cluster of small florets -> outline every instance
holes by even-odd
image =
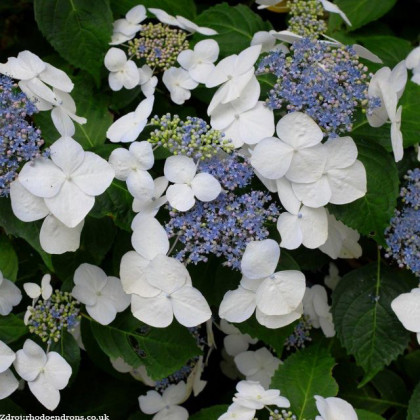
[[[39,300],[35,306],[29,308],[30,316],[28,323],[29,331],[34,334],[38,335],[43,341],[50,343],[59,341],[63,330],[72,331],[80,321],[80,303],[72,297],[70,293],[56,290],[48,300]]]
[[[155,385],[155,390],[162,392],[168,387],[172,384],[177,384],[182,381],[186,381],[189,376],[193,370],[198,360],[198,356],[194,358],[189,360],[183,367],[167,377],[156,382]]]
[[[403,207],[401,211],[396,210],[390,225],[385,232],[388,249],[385,257],[392,257],[398,263],[399,267],[411,270],[416,276],[420,277],[420,181],[420,169],[409,170],[405,178],[407,181],[407,185],[401,189],[400,195],[402,199]]]
[[[154,69],[160,69],[163,71],[168,69],[175,64],[177,58],[179,53],[189,48],[189,44],[186,38],[187,34],[183,30],[173,29],[160,23],[156,24],[150,23],[142,26],[140,37],[129,42],[129,54],[135,56],[139,59],[143,58],[150,67]]]
[[[269,420],[297,420],[297,418],[291,411],[281,410],[281,412],[277,409],[276,409],[272,411],[270,409],[270,413]]]
[[[270,109],[285,109],[289,112],[299,111],[304,112],[314,119],[325,131],[328,135],[351,131],[353,115],[357,107],[361,107],[364,111],[368,105],[368,83],[371,77],[366,66],[360,63],[355,52],[350,46],[334,47],[320,42],[304,38],[292,44],[289,56],[280,51],[272,52],[261,61],[257,70],[257,74],[272,73],[277,77],[276,83],[270,92],[266,102]]]
[[[275,204],[271,203],[272,198],[269,194],[257,190],[238,196],[231,192],[222,192],[216,200],[209,202],[197,202],[192,209],[182,214],[170,208],[170,220],[165,226],[169,237],[179,236],[179,241],[185,246],[174,257],[187,264],[191,263],[196,264],[201,261],[207,262],[207,255],[211,253],[219,257],[223,256],[227,260],[224,265],[240,270],[240,262],[247,244],[251,241],[259,241],[267,238],[269,233],[266,224],[276,222],[279,212]]]
[[[157,115],[151,119],[150,124],[158,126],[150,135],[149,142],[155,145],[161,146],[167,149],[174,155],[184,155],[192,158],[196,161],[202,160],[210,158],[222,150],[226,152],[232,151],[234,147],[230,140],[224,138],[224,134],[217,130],[212,129],[204,120],[197,117],[187,117],[184,122],[176,115],[167,114],[159,118]]]
[[[247,159],[240,157],[235,151],[230,154],[222,154],[215,156],[200,163],[200,171],[208,173],[214,176],[220,183],[224,189],[233,191],[238,188],[242,188],[248,185],[251,181],[254,175],[254,170]]]
[[[37,112],[36,107],[9,77],[4,76],[0,76],[0,196],[8,196],[10,183],[16,178],[18,168],[24,163],[41,155],[40,148],[45,142],[41,139],[41,132],[25,119]]]
[[[289,0],[288,4],[290,8],[289,15],[290,13],[289,25],[288,30],[301,36],[313,39],[317,39],[321,34],[326,32],[327,26],[324,17],[324,10],[319,0]]]
[[[304,348],[306,343],[312,341],[310,336],[310,332],[312,328],[312,324],[307,316],[303,316],[299,322],[295,327],[293,332],[285,341],[285,346],[287,350],[296,350],[300,348]]]

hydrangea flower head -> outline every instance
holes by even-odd
[[[262,59],[257,70],[257,74],[272,73],[277,77],[277,82],[269,94],[267,101],[268,106],[272,109],[285,109],[289,112],[298,111],[305,112],[317,122],[326,132],[335,134],[351,131],[353,115],[357,107],[365,108],[367,104],[368,76],[367,67],[360,63],[353,47],[333,46],[306,38],[302,38],[293,43],[290,48],[291,54],[287,55],[280,51],[272,52]]]
[[[407,185],[401,189],[400,195],[402,198],[403,206],[401,210],[396,210],[390,225],[385,232],[386,240],[388,247],[386,256],[391,257],[396,261],[401,268],[406,268],[412,271],[416,276],[420,277],[420,226],[419,222],[420,212],[420,168],[408,171],[405,177],[407,181]]]
[[[27,118],[38,112],[36,107],[9,77],[5,76],[0,76],[0,101],[1,105],[0,110],[0,196],[8,196],[10,191],[10,184],[17,176],[17,171],[22,164],[35,158],[41,156],[40,147],[45,143],[41,136],[41,131],[28,122]]]
[[[178,29],[174,29],[160,23],[157,24],[149,23],[142,27],[139,37],[129,42],[129,55],[134,56],[139,59],[144,59],[146,64],[153,68],[159,69],[163,71],[168,69],[175,64],[179,53],[189,48],[189,44],[187,40],[187,34],[183,31]]]

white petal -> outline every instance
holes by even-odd
[[[51,117],[54,125],[57,130],[61,136],[68,136],[70,137],[74,135],[75,131],[75,127],[73,122],[67,112],[60,107],[54,107],[51,113]]]
[[[61,254],[67,252],[73,252],[79,249],[81,232],[85,221],[80,222],[77,226],[70,228],[65,225],[52,215],[48,215],[43,222],[40,232],[40,243],[43,250],[51,254]]]
[[[187,284],[191,284],[191,279],[187,270],[184,265],[174,258],[163,255],[157,255],[150,263],[145,270],[147,280],[150,285],[159,289],[169,295],[173,293]]]
[[[400,62],[392,69],[390,78],[390,82],[393,89],[397,94],[398,99],[401,97],[408,79],[407,69],[404,60]]]
[[[38,284],[34,283],[24,283],[23,287],[27,295],[33,299],[35,299],[41,296],[41,288]]]
[[[360,58],[363,58],[368,60],[374,63],[381,63],[383,62],[380,57],[379,57],[366,48],[362,46],[357,44],[353,44],[352,47],[353,49]]]
[[[138,168],[144,170],[148,170],[152,168],[154,164],[154,157],[152,145],[147,141],[143,141],[139,142],[135,142],[130,145],[129,149],[130,153],[134,156],[136,160],[136,164]]]
[[[280,249],[278,244],[272,239],[268,239],[260,241],[252,241],[247,244],[246,248],[241,261],[241,270],[244,276],[250,279],[255,279],[264,278],[274,273],[276,267],[280,257]]]
[[[259,142],[263,139],[272,136],[275,130],[274,123],[274,112],[268,108],[265,103],[260,101],[252,109],[241,114],[239,118],[241,138],[246,144],[255,144]]]
[[[10,194],[12,210],[16,217],[25,222],[30,222],[44,218],[49,212],[44,202],[43,198],[40,198],[30,193],[17,179],[10,184]]]
[[[256,311],[256,318],[259,323],[264,326],[271,329],[276,329],[281,328],[288,325],[292,323],[298,319],[302,316],[302,309],[291,312],[285,315],[267,315],[265,314],[257,308]]]
[[[154,414],[166,407],[161,395],[155,390],[149,390],[145,396],[140,396],[139,401],[140,409],[146,414]]]
[[[217,198],[221,191],[221,186],[218,180],[211,175],[207,173],[198,173],[194,178],[191,183],[191,188],[193,192],[195,197],[201,201],[206,202],[212,201]]]
[[[322,141],[323,137],[322,131],[312,118],[305,114],[300,112],[294,112],[286,115],[279,121],[276,127],[276,132],[279,138],[287,144],[296,149],[306,148],[317,145]]]
[[[281,237],[281,241],[280,246],[287,249],[296,249],[302,244],[303,236],[299,221],[298,216],[285,212],[280,214],[277,223],[277,228],[279,232]]]
[[[242,322],[251,317],[256,308],[255,297],[255,293],[251,291],[247,290],[240,286],[236,290],[232,291],[228,291],[224,296],[219,308],[219,317],[225,319],[230,322]]]
[[[273,36],[273,35],[266,31],[259,31],[254,34],[252,39],[251,41],[251,45],[256,45],[260,44],[262,48],[261,52],[267,52],[269,51],[275,46],[276,40]]]
[[[103,297],[105,297],[111,301],[117,312],[121,312],[125,310],[129,306],[130,302],[130,297],[123,291],[122,284],[119,278],[110,276],[106,279],[108,280],[106,286],[102,289],[101,293]]]
[[[173,312],[170,299],[164,293],[160,293],[157,297],[145,298],[136,295],[132,295],[131,309],[134,317],[147,324],[153,327],[164,328],[170,325],[173,319]]]
[[[105,66],[108,70],[112,72],[116,72],[122,69],[128,60],[124,51],[118,48],[114,48],[109,49],[105,56],[104,62]]]
[[[76,270],[74,274],[74,279],[75,286],[72,291],[72,295],[78,300],[83,303],[90,306],[94,305],[97,301],[98,295],[106,285],[107,281],[107,277],[104,271],[100,268],[91,264],[83,263]]]
[[[196,165],[193,160],[193,159],[186,156],[180,155],[175,156],[171,156],[166,159],[164,169],[164,175],[170,182],[183,184],[184,183],[190,183],[193,179],[196,173]]]
[[[66,181],[57,195],[51,198],[46,198],[45,203],[52,214],[68,227],[76,227],[86,216],[92,208],[95,201],[94,197],[86,194],[77,186],[72,182]]]
[[[182,211],[187,211],[193,207],[195,203],[194,194],[192,188],[185,184],[175,184],[168,187],[166,194],[166,196],[170,205],[177,210]]]
[[[143,297],[150,297],[157,296],[160,292],[160,290],[152,286],[147,282],[145,274],[145,269],[150,262],[150,261],[141,256],[134,251],[129,251],[122,257],[120,267],[120,274],[123,290],[129,294],[136,294]]]
[[[336,5],[327,0],[320,0],[325,10],[332,13],[336,13],[340,15],[343,20],[348,24],[346,25],[352,26],[351,23],[343,11]]]
[[[45,158],[38,158],[25,164],[19,174],[19,181],[29,192],[38,197],[48,198],[57,195],[65,179],[65,175],[52,161]]]
[[[131,171],[126,181],[128,190],[132,196],[139,199],[152,197],[154,192],[154,184],[153,179],[150,174],[146,171],[142,170]]]
[[[285,175],[285,173],[289,170],[293,155],[293,149],[288,145],[280,141],[279,139],[273,137],[265,139],[258,143],[252,153],[250,161],[253,167],[266,178],[271,179],[278,179]]]
[[[41,281],[42,295],[43,299],[46,300],[50,298],[53,291],[53,289],[50,283],[51,281],[51,275],[49,274],[47,274],[43,276]]]
[[[45,62],[45,69],[39,74],[39,78],[44,82],[51,86],[60,90],[64,92],[71,92],[74,86],[71,80],[65,72]]]
[[[53,351],[47,354],[47,361],[43,372],[48,383],[58,390],[64,389],[67,385],[71,375],[72,371],[71,367],[65,359],[58,353]]]
[[[332,194],[330,201],[333,204],[344,204],[349,203],[365,195],[367,190],[367,186],[366,171],[363,164],[357,160],[353,165],[347,168],[343,169],[330,170],[328,173],[328,179]]]
[[[330,200],[332,194],[330,186],[328,180],[328,176],[322,176],[320,179],[312,183],[304,184],[292,183],[293,191],[298,200],[300,200],[304,205],[315,208],[321,207],[326,205]]]
[[[49,410],[54,410],[58,405],[60,401],[60,394],[58,390],[54,386],[49,383],[45,377],[42,373],[36,380],[28,383],[29,388],[33,395],[37,398],[39,402],[43,405]]]
[[[187,327],[193,327],[205,322],[210,319],[212,314],[209,306],[202,294],[196,289],[190,286],[185,286],[171,294],[171,298],[174,315],[179,323]]]
[[[298,150],[294,154],[291,162],[290,167],[285,176],[291,181],[297,183],[309,183],[317,181],[321,177],[324,172],[327,159],[327,153],[323,144],[319,144],[319,145]]]
[[[132,225],[133,232],[132,239],[132,243],[135,250],[143,257],[151,261],[156,256],[160,254],[166,254],[169,249],[169,242],[168,237],[164,228],[155,218],[144,215],[138,215]]]
[[[0,400],[4,399],[8,397],[18,388],[19,384],[19,382],[15,377],[10,369],[1,372],[0,375]]]
[[[137,24],[143,21],[147,17],[146,12],[146,8],[142,5],[138,5],[129,10],[126,15],[126,19],[131,23],[133,24]]]
[[[12,311],[13,307],[19,304],[22,298],[21,290],[13,283],[9,280],[3,278],[3,279],[0,285],[0,315],[6,316]]]
[[[115,319],[117,312],[116,308],[110,300],[106,298],[99,296],[96,303],[91,306],[86,304],[86,309],[89,315],[96,321],[102,325],[107,325],[111,323]]]
[[[113,150],[109,158],[109,163],[113,168],[115,172],[115,177],[119,180],[125,181],[129,175],[132,170],[132,167],[136,167],[136,163],[133,155],[126,149],[122,148],[117,149]]]
[[[415,332],[420,332],[420,289],[416,288],[409,293],[404,293],[400,295],[391,302],[391,307],[397,316],[399,320],[407,330]]]
[[[351,166],[355,162],[357,158],[358,152],[356,145],[351,137],[340,137],[329,139],[325,144],[325,148],[328,154],[325,170],[334,169],[345,168]]]
[[[305,291],[305,276],[300,271],[292,270],[287,270],[276,273],[263,281],[256,293],[256,304],[258,309],[267,315],[286,315],[294,311],[302,301]]]
[[[0,373],[5,371],[5,370],[9,368],[14,361],[16,357],[14,352],[2,341],[0,341]]]
[[[303,205],[300,211],[302,217],[300,220],[300,226],[302,231],[303,237],[302,242],[305,247],[312,249],[316,248],[325,243],[327,239],[328,233],[328,221],[326,211],[323,207],[314,209]]]
[[[85,193],[92,196],[96,196],[102,194],[110,185],[115,175],[113,168],[109,165],[107,161],[99,156],[91,152],[85,152],[85,156],[83,162],[71,175],[72,181]]]
[[[28,338],[23,345],[23,349],[19,350],[16,354],[16,358],[14,362],[14,367],[16,371],[24,380],[28,381],[32,381],[37,377],[47,361],[47,357],[45,353],[41,347],[33,341]]]
[[[112,142],[132,142],[136,140],[144,128],[148,119],[139,121],[134,112],[131,112],[120,118],[115,121],[108,129],[106,134],[108,139]]]
[[[67,175],[72,174],[75,169],[81,165],[85,157],[85,153],[81,145],[74,140],[70,137],[63,137],[53,143],[53,144],[50,148],[51,158],[54,163]]]
[[[301,202],[296,196],[292,187],[292,183],[286,179],[288,178],[283,177],[283,178],[277,180],[276,183],[278,195],[282,205],[287,211],[293,214],[297,214],[301,206]]]

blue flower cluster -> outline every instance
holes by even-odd
[[[199,202],[190,210],[182,214],[170,209],[170,220],[165,227],[169,237],[179,236],[179,240],[185,247],[174,256],[182,262],[196,264],[201,261],[207,261],[206,255],[212,253],[219,257],[223,256],[226,260],[225,265],[239,270],[242,256],[248,242],[266,239],[269,233],[265,224],[269,222],[275,222],[279,212],[275,204],[271,203],[271,195],[258,191],[251,192],[238,196],[231,192],[222,192],[216,200],[209,202]]]
[[[416,276],[420,277],[420,167],[409,171],[405,177],[407,181],[407,186],[402,188],[400,194],[402,198],[403,206],[401,211],[396,210],[390,225],[385,232],[388,249],[385,257],[391,257],[396,260],[400,268],[406,268],[412,271]]]
[[[37,112],[36,107],[18,87],[11,78],[4,76],[0,76],[0,196],[8,196],[10,183],[16,178],[18,169],[21,164],[35,158],[40,155],[40,148],[44,142],[41,138],[41,131],[35,127],[25,118]]]
[[[158,126],[158,128],[152,131],[148,140],[151,144],[163,147],[169,150],[173,155],[184,155],[192,158],[196,161],[207,159],[215,155],[220,151],[231,152],[234,148],[232,142],[224,137],[224,133],[213,129],[203,119],[196,117],[187,117],[184,122],[176,115],[172,116],[169,113],[159,118],[157,115],[151,119],[150,124]]]
[[[303,348],[305,347],[305,343],[312,341],[310,336],[310,332],[312,328],[312,324],[307,316],[303,316],[296,326],[293,332],[285,341],[285,346],[287,350]]]
[[[199,166],[200,172],[205,172],[214,176],[221,184],[224,189],[233,191],[237,188],[242,188],[248,185],[251,181],[254,175],[253,169],[248,160],[240,157],[235,151],[230,154],[220,155],[202,161]]]
[[[76,300],[67,292],[63,292],[56,290],[47,301],[42,299],[33,307],[29,307],[30,315],[28,322],[29,331],[34,334],[38,335],[43,341],[49,343],[58,342],[61,336],[61,331],[66,330],[71,332],[77,325],[80,321],[80,303]]]
[[[270,109],[285,109],[289,112],[299,111],[304,112],[314,119],[325,131],[328,135],[351,131],[352,127],[352,120],[356,107],[367,108],[368,104],[367,90],[370,77],[367,67],[360,63],[355,52],[350,46],[336,47],[308,38],[304,38],[293,43],[290,49],[290,55],[277,51],[271,52],[262,59],[257,70],[257,74],[273,73],[277,78],[276,84],[270,91],[266,102]]]

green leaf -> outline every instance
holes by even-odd
[[[358,420],[383,420],[385,419],[381,416],[375,413],[373,413],[369,411],[361,409],[356,409],[357,417],[358,415]]]
[[[347,28],[352,31],[378,19],[389,11],[395,4],[397,0],[335,0],[334,3],[345,13],[352,24],[352,26]]]
[[[7,234],[22,238],[28,242],[39,254],[50,271],[54,272],[51,260],[51,256],[42,250],[39,240],[39,236],[41,221],[27,223],[21,221],[14,216],[11,207],[10,200],[5,198],[0,198],[0,226],[3,227]]]
[[[319,395],[325,397],[337,396],[338,386],[331,373],[335,363],[323,341],[301,350],[288,357],[275,373],[271,383],[270,388],[279,389],[284,396],[288,398],[291,404],[291,411],[296,415],[298,420],[313,418],[318,414],[315,403],[314,395]]]
[[[187,329],[174,322],[166,329],[153,328],[146,326],[137,320],[131,315],[127,313],[117,318],[112,325],[103,326],[95,322],[91,322],[91,329],[101,349],[110,357],[114,359],[121,357],[130,365],[134,367],[145,366],[149,375],[153,379],[162,379],[184,366],[187,361],[201,353],[192,336]]]
[[[143,0],[139,2],[139,0],[111,0],[111,7],[116,18],[123,17],[130,9],[139,4],[143,5],[147,8],[160,8],[172,15],[180,15],[189,19],[194,19],[196,12],[195,2],[192,0]],[[155,16],[150,13],[149,14],[150,17]]]
[[[294,323],[279,329],[269,329],[259,324],[254,316],[253,316],[244,322],[237,324],[233,324],[244,334],[249,334],[253,338],[257,338],[262,341],[267,345],[273,348],[280,359],[282,354],[285,341],[293,332],[294,328],[296,324]]]
[[[61,335],[60,339],[57,343],[53,343],[51,347],[51,351],[54,351],[60,354],[70,365],[72,369],[72,381],[77,375],[80,363],[81,356],[80,355],[80,349],[74,337],[68,332],[64,331]]]
[[[132,203],[133,199],[126,186],[125,182],[114,180],[106,191],[95,199],[95,205],[90,214],[92,217],[99,218],[103,218],[105,215],[111,217],[117,226],[127,231],[131,231],[131,223],[134,217],[134,213],[132,210]]]
[[[189,417],[190,420],[203,420],[216,419],[222,415],[222,414],[226,413],[228,409],[228,405],[218,405],[206,408],[205,408],[194,414]]]
[[[412,49],[410,42],[404,39],[393,36],[385,35],[370,35],[368,36],[356,36],[357,41],[360,41],[368,49],[379,56],[383,60],[383,64],[378,65],[378,68],[385,66],[393,67],[401,61],[404,60]]]
[[[393,299],[402,293],[409,291],[411,287],[408,276],[401,272],[393,272],[383,265],[378,272],[377,263],[372,263],[359,269],[351,271],[341,279],[332,295],[333,301],[332,310],[334,322],[338,337],[348,353],[354,356],[358,365],[362,367],[365,373],[364,384],[370,380],[387,365],[398,357],[407,347],[410,337],[409,332],[405,330],[392,310],[390,305]]]
[[[358,148],[359,152],[358,159],[364,164],[367,175],[367,192],[365,196],[355,201],[344,206],[332,205],[329,206],[330,211],[340,220],[349,227],[356,229],[359,233],[371,236],[382,246],[386,246],[384,235],[384,231],[388,225],[396,207],[399,190],[398,186],[399,184],[397,169],[393,157],[389,154],[380,146],[367,141],[358,141]]]
[[[405,90],[398,104],[403,106],[402,115],[402,119],[401,130],[403,135],[404,147],[412,146],[420,142],[420,121],[418,112],[420,105],[420,86],[409,80],[407,83]]]
[[[409,402],[408,411],[408,415],[407,420],[419,420],[420,418],[420,381],[415,388]]]
[[[6,316],[0,316],[0,340],[8,344],[13,342],[17,340],[23,336],[28,333],[28,330],[24,323],[22,319],[19,318],[12,313]]]
[[[105,54],[109,47],[112,31],[113,16],[109,4],[109,0],[34,0],[35,18],[39,28],[42,33],[63,58],[73,65],[90,73],[98,84]]]
[[[217,31],[219,33],[213,37],[219,43],[220,49],[220,57],[224,57],[233,54],[237,54],[249,46],[255,32],[262,31],[266,31],[272,29],[271,24],[262,20],[260,16],[253,12],[250,8],[243,5],[230,6],[226,3],[222,3],[207,9],[197,17],[195,21],[198,25],[209,27]]]
[[[115,226],[110,218],[96,219],[88,216],[85,220],[85,224],[83,228],[81,239],[81,249],[84,250],[90,254],[96,265],[100,265],[106,255],[112,246],[116,234],[116,230]]]
[[[2,235],[0,238],[0,270],[5,278],[14,282],[16,281],[17,274],[18,270],[18,259],[14,249],[10,241],[6,236]]]

